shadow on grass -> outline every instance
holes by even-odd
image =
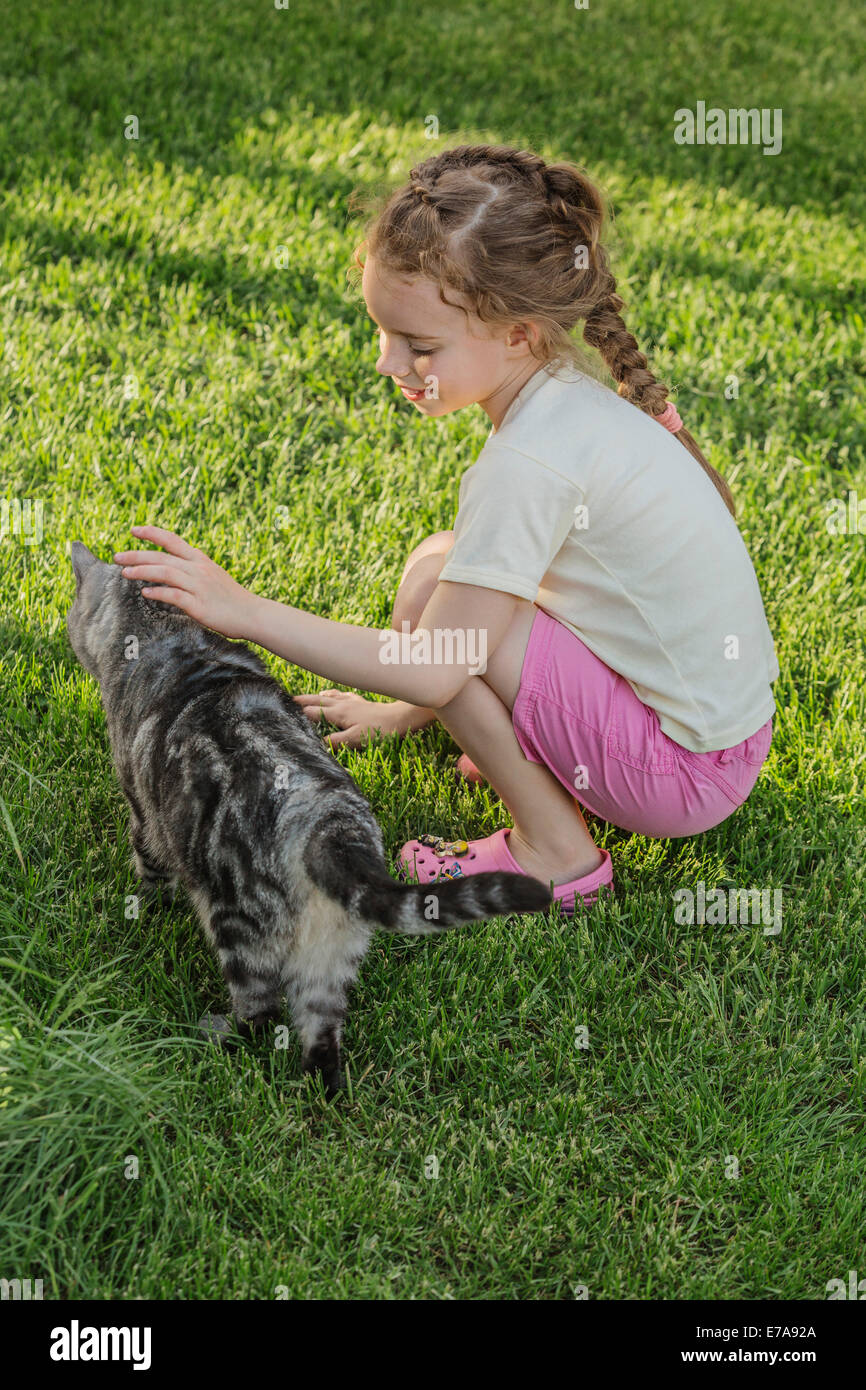
[[[523,0],[501,0],[493,12],[479,0],[416,11],[409,26],[395,21],[393,5],[377,0],[349,13],[334,0],[276,10],[272,4],[215,0],[203,7],[156,0],[145,10],[127,0],[107,9],[93,0],[71,7],[60,0],[50,0],[36,9],[7,9],[1,70],[7,77],[1,155],[10,182],[27,170],[72,177],[99,151],[128,152],[123,125],[131,113],[140,120],[137,158],[223,173],[237,160],[236,135],[267,112],[276,123],[290,111],[356,119],[360,133],[385,125],[416,127],[421,143],[431,114],[437,117],[442,143],[462,129],[485,129],[512,143],[542,145],[589,167],[603,163],[640,182],[653,175],[674,184],[689,180],[734,191],[761,206],[797,205],[852,218],[860,193],[859,157],[866,117],[855,99],[864,43],[853,3],[819,4],[795,11],[781,0],[768,0],[759,15],[743,0],[691,17],[685,30],[678,0],[624,0],[616,6],[577,10],[569,2],[528,9]],[[709,106],[783,108],[784,134],[781,154],[767,157],[759,146],[679,146],[673,142],[674,112],[701,99]]]
[[[202,293],[204,309],[212,309],[223,322],[244,334],[248,321],[247,306],[266,302],[271,316],[278,318],[282,304],[295,326],[302,321],[305,307],[311,315],[355,328],[359,318],[358,306],[349,292],[340,293],[335,284],[318,275],[312,263],[307,267],[293,258],[290,277],[274,271],[270,248],[262,248],[260,264],[255,264],[254,253],[237,256],[206,254],[197,249],[166,251],[151,243],[131,241],[125,231],[93,230],[64,224],[41,215],[27,217],[12,213],[4,221],[6,238],[26,241],[31,262],[69,260],[74,266],[88,260],[119,267],[134,261],[152,286],[193,285]],[[641,265],[646,275],[659,268],[672,284],[703,280],[726,284],[733,293],[744,295],[778,290],[806,307],[827,311],[837,319],[860,306],[863,288],[856,283],[841,286],[838,281],[791,275],[783,270],[769,272],[761,260],[709,253],[693,245],[668,245],[649,250]],[[316,174],[313,183],[317,194],[332,195],[337,181],[347,204],[353,181]],[[863,375],[865,367],[854,359],[830,365],[841,386],[852,374]],[[42,304],[40,314],[46,317],[66,315],[69,305],[65,302]],[[120,299],[101,315],[107,322],[126,313],[125,301]],[[311,173],[299,170],[309,182]]]

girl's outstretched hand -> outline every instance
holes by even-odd
[[[293,697],[309,720],[315,724],[322,716],[330,723],[338,726],[343,732],[326,736],[323,741],[331,747],[342,745],[352,748],[361,747],[368,741],[372,730],[378,729],[384,734],[401,731],[395,712],[395,702],[376,702],[365,699],[356,693],[330,689],[313,694],[302,694]]]
[[[125,578],[141,580],[154,587],[143,587],[142,594],[146,597],[174,605],[205,626],[228,637],[243,638],[248,629],[249,613],[255,596],[235,581],[202,551],[193,547],[176,534],[156,526],[135,526],[130,529],[134,536],[162,547],[166,555],[153,551],[119,552],[114,555],[114,562],[122,567]]]

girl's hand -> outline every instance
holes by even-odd
[[[122,567],[125,578],[143,580],[158,587],[141,589],[143,596],[174,605],[205,626],[229,637],[243,638],[248,628],[248,615],[256,597],[236,582],[219,566],[200,550],[193,547],[176,534],[156,526],[135,526],[130,529],[133,535],[162,547],[168,554],[164,556],[153,551],[119,552],[114,555],[114,562]]]
[[[376,702],[368,700],[353,692],[345,692],[332,689],[313,694],[303,694],[293,697],[311,722],[316,724],[321,716],[345,732],[327,736],[323,741],[331,747],[341,744],[348,747],[360,747],[368,741],[371,731],[378,729],[384,734],[399,733],[400,728],[395,716],[395,702]]]

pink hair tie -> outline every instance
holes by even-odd
[[[660,414],[654,417],[658,422],[671,432],[676,432],[683,427],[683,422],[673,402],[668,401],[665,410]]]

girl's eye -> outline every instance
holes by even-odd
[[[432,355],[433,349],[430,349],[409,344],[410,351],[419,356],[428,356]]]

